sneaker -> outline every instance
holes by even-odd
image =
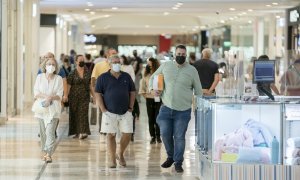
[[[162,143],[162,141],[160,137],[157,138],[157,143]]]
[[[167,168],[171,167],[174,162],[174,160],[169,158],[167,158],[167,160],[162,164],[161,165],[162,168]]]
[[[182,165],[179,165],[175,164],[175,171],[178,173],[183,173],[184,171],[182,167]]]
[[[153,136],[150,142],[150,144],[155,144],[156,142],[155,138]]]

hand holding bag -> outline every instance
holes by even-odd
[[[41,99],[36,99],[32,107],[32,111],[35,113],[42,114],[47,113],[49,111],[48,108],[49,107],[43,107],[43,101],[45,100]]]

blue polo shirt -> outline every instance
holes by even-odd
[[[58,75],[62,77],[62,78],[66,78],[66,74],[64,70],[62,69],[64,68],[60,68],[60,72],[59,70]],[[41,74],[42,73],[41,69],[39,69],[38,74]]]
[[[130,92],[135,91],[135,86],[133,81],[131,77],[128,73],[124,72],[121,71],[121,73],[117,80],[110,72],[110,69],[108,72],[104,73],[100,76],[97,78],[95,90],[98,93],[102,93],[103,97],[104,104],[107,110],[112,113],[121,115],[126,113],[127,112],[129,108],[130,98]]]

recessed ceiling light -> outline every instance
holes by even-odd
[[[177,3],[178,6],[182,6],[184,4],[180,2]]]
[[[173,10],[177,10],[179,8],[177,7],[172,7]]]
[[[169,12],[165,12],[162,14],[166,15],[169,15]]]
[[[150,26],[149,25],[145,25],[145,28],[149,28]]]
[[[226,22],[223,20],[219,20],[221,21],[219,22],[224,24]]]
[[[233,20],[235,19],[231,17],[228,19]]]
[[[252,9],[248,9],[248,12],[252,12],[253,10]]]
[[[266,7],[271,7],[271,5],[267,4]]]
[[[90,14],[93,15],[96,13],[92,11],[91,10]]]
[[[87,8],[86,10],[85,8],[85,11],[89,11],[91,10]]]
[[[281,17],[278,15],[275,17],[278,19]]]
[[[97,26],[93,25],[92,24],[92,28],[95,28]]]
[[[246,15],[247,13],[246,12],[242,12],[242,15]]]
[[[279,5],[278,4],[277,2],[275,2],[271,4],[275,5]]]
[[[103,16],[105,17],[106,18],[110,17],[111,16],[107,14]]]
[[[237,9],[233,8],[229,8],[230,11],[235,11]]]
[[[253,22],[250,20],[247,22],[250,24]]]
[[[119,8],[117,7],[112,7],[112,10],[117,10]]]

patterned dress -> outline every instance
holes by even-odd
[[[69,94],[69,106],[70,110],[69,111],[69,135],[77,135],[85,133],[86,134],[91,135],[90,131],[88,118],[88,114],[90,98],[90,88],[91,74],[85,69],[84,73],[83,78],[80,77],[77,70],[76,69],[71,72],[67,78],[67,83],[71,86]]]

